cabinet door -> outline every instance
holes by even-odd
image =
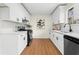
[[[50,38],[52,42],[56,45],[56,36],[54,32],[51,32],[50,34]]]
[[[20,6],[22,5],[18,4],[17,3],[13,4],[13,6],[11,6],[11,11],[10,14],[12,15],[10,17],[11,17],[11,19],[14,19],[15,22],[22,22],[22,16],[23,14],[22,14],[22,11]],[[11,5],[12,5],[12,4]],[[14,8],[13,7],[14,7]],[[13,17],[14,17],[14,18]]]
[[[21,23],[23,18],[24,18],[23,12],[21,4],[17,4],[16,13],[17,13],[17,17],[19,20],[17,21]],[[18,10],[18,11],[17,12],[17,10]]]
[[[26,46],[27,44],[27,37],[26,33],[23,37],[23,50]]]
[[[9,8],[9,19],[7,20],[14,21],[16,22],[17,21],[16,16],[17,15],[16,10],[17,6],[16,3],[5,3],[5,6],[6,4]],[[18,11],[17,10],[17,12],[18,12]]]
[[[60,12],[59,19],[59,23],[65,23],[65,8],[64,10],[65,6],[60,6]]]
[[[27,32],[25,35],[25,47],[27,44]]]
[[[17,36],[12,34],[4,34],[0,35],[1,40],[0,38],[0,54],[3,55],[16,55],[17,53]]]
[[[21,34],[17,36],[19,37],[18,44],[18,54],[19,54],[23,51],[26,46],[26,41],[27,43],[26,36],[25,34]]]
[[[75,4],[74,5],[74,18],[75,20],[79,19],[79,4],[77,3]]]
[[[16,22],[22,22],[22,11],[19,4],[15,3],[6,3],[4,4],[8,6],[10,10],[8,11],[10,11],[9,13],[10,15],[9,14],[10,19],[8,20]]]
[[[0,19],[3,20],[8,20],[9,18],[9,10],[10,10],[8,6],[3,7],[5,6],[1,7],[0,8]]]
[[[59,49],[58,46],[59,48],[58,39],[59,41],[58,37],[58,33],[55,33],[55,43],[57,48]]]
[[[58,41],[57,43],[58,40],[57,33],[53,32],[52,35],[52,41],[55,45],[58,49]]]
[[[29,19],[30,15],[29,14],[20,3],[5,3],[5,5],[9,7],[9,13],[8,11],[9,15],[9,19],[7,20],[12,21],[22,23],[22,18],[23,20],[25,16],[27,20]],[[4,15],[5,15],[5,14],[4,13]],[[7,15],[7,17],[8,17],[8,16]]]
[[[58,24],[59,23],[60,15],[60,8],[57,8],[53,14],[52,16],[53,22],[54,24]]]
[[[59,34],[58,37],[58,47],[61,53],[64,54],[64,41],[63,34]]]
[[[23,38],[25,37],[22,35],[18,35],[18,39],[19,37],[18,42],[18,54],[20,54],[21,53],[23,49],[24,43]]]
[[[64,41],[63,34],[55,33],[57,32],[52,32],[51,35],[51,40],[59,50],[62,54],[64,54],[64,50],[63,52],[64,48]]]

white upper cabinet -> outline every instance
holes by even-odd
[[[73,16],[73,20],[72,18],[73,23],[74,23],[78,22],[76,21],[79,20],[79,3],[76,3],[72,4],[67,4],[66,8],[65,12],[66,10],[66,19],[68,24],[68,18],[72,16]],[[71,13],[68,17],[68,10],[72,9],[73,7],[73,13]]]
[[[18,22],[22,23],[22,19],[24,19],[26,17],[28,21],[30,19],[30,15],[29,14],[25,9],[20,3],[7,3],[3,4],[4,5],[6,6],[2,6],[2,5],[1,3],[0,6],[1,4],[0,11],[0,19],[5,20],[16,22]]]
[[[8,20],[15,21],[16,22],[19,21],[18,14],[17,13],[19,12],[19,9],[17,10],[18,7],[17,4],[12,3],[12,4],[9,4],[7,3],[6,5],[10,8],[10,13],[9,14],[11,15],[9,17],[11,18]],[[17,10],[17,11],[16,10]]]
[[[23,16],[24,19],[26,16],[26,20],[30,20],[30,15],[24,7],[20,4],[19,3]]]
[[[9,19],[9,9],[10,11],[9,7],[4,4],[1,3],[0,6],[0,20],[3,19]]]
[[[75,3],[74,6],[74,20],[78,20],[79,18],[79,3]]]
[[[52,19],[54,24],[57,24],[59,21],[59,9],[56,9],[52,15]]]
[[[52,19],[54,24],[63,23],[65,22],[65,15],[64,6],[59,6],[54,12],[52,15]]]
[[[61,6],[59,7],[60,11],[59,22],[60,23],[64,23],[65,21],[65,8],[64,10],[65,6]]]

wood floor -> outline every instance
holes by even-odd
[[[52,42],[48,39],[33,39],[33,40],[29,47],[26,47],[22,53],[20,54],[23,55],[61,55],[61,54]]]

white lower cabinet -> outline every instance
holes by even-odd
[[[57,35],[58,34],[54,33],[53,34],[54,37],[52,38],[54,43],[56,46],[57,48],[58,46]]]
[[[52,31],[50,38],[51,36],[51,40],[59,50],[63,55],[64,53],[64,42],[63,44],[64,40],[63,36],[65,35],[59,33],[53,32]]]
[[[56,33],[58,34],[58,48],[63,55],[64,53],[64,41],[63,34]]]
[[[22,34],[18,36],[20,37],[19,38],[18,41],[19,39],[18,44],[18,54],[19,54],[23,51],[27,44],[27,36]]]
[[[21,54],[22,50],[23,51],[27,44],[27,35],[26,37],[27,33],[25,34],[18,34],[8,33],[6,34],[0,34],[0,39],[1,37],[0,42],[0,55],[14,55]]]
[[[18,37],[13,34],[0,34],[0,54],[3,55],[12,55],[17,54],[17,48],[18,50],[17,46],[18,47],[17,43],[18,41]]]

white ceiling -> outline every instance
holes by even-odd
[[[56,8],[57,5],[60,5],[56,3],[24,3],[22,4],[26,7],[24,8],[27,8],[29,12],[33,15],[50,15],[52,11]]]

